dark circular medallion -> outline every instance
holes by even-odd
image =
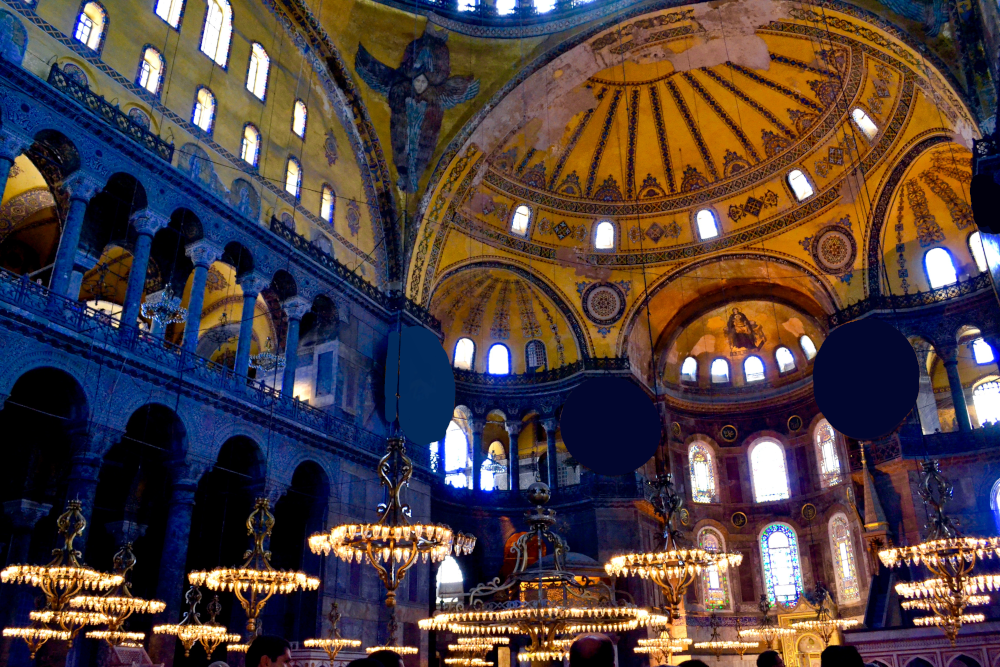
[[[679,513],[681,523],[685,526],[689,525],[690,521],[690,512],[686,508],[682,508]]]
[[[728,443],[735,442],[738,437],[738,429],[733,425],[725,425],[720,430],[720,436],[722,440]]]
[[[834,275],[842,275],[852,271],[857,253],[856,243],[852,233],[842,225],[832,224],[823,228],[812,237],[810,251],[815,262],[824,272]]]
[[[584,313],[595,324],[606,326],[613,324],[619,320],[624,313],[626,305],[626,296],[624,292],[619,286],[609,282],[592,283],[584,289],[581,296]]]
[[[800,430],[803,426],[803,422],[801,417],[797,415],[792,415],[787,422],[787,426],[789,431],[794,432]]]
[[[801,514],[804,519],[808,522],[810,522],[817,517],[817,509],[812,503],[807,503],[802,506],[801,510]]]
[[[741,512],[735,512],[731,517],[731,522],[734,527],[740,528],[746,525],[748,521],[746,513]]]
[[[671,432],[675,437],[679,437],[681,433],[681,427],[679,423],[675,421],[671,423]]]

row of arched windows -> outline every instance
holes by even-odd
[[[784,451],[781,445],[773,439],[765,438],[757,441],[749,449],[749,461],[754,498],[757,503],[785,500],[791,496]],[[688,448],[689,473],[692,499],[695,503],[720,503],[718,469],[711,449],[705,442],[695,441]],[[842,480],[842,467],[836,433],[830,424],[824,419],[817,424],[813,436],[821,483],[824,488],[839,484]]]
[[[487,356],[487,373],[497,375],[511,374],[511,360],[509,348],[502,343],[494,343],[489,349]],[[466,336],[456,342],[453,355],[453,366],[458,369],[472,371],[474,367],[476,348],[475,342]],[[545,345],[541,340],[532,340],[525,345],[525,361],[528,372],[547,369],[547,355]]]
[[[924,256],[924,267],[931,289],[936,289],[956,283],[959,279],[955,261],[950,251],[943,247],[935,247],[928,250]],[[987,260],[987,247],[983,242],[979,231],[975,231],[968,236],[967,243],[977,268],[981,272],[989,271],[989,264]]]
[[[751,355],[746,358],[743,363],[744,377],[747,383],[759,382],[765,380],[765,366],[763,361],[759,356]],[[727,359],[720,357],[713,360],[710,366],[710,377],[713,384],[726,384],[731,382],[730,365]],[[782,346],[775,349],[775,361],[780,375],[796,370],[795,357],[789,348]],[[682,382],[698,383],[698,362],[695,357],[689,356],[681,363],[680,378]],[[802,335],[799,340],[799,344],[806,361],[810,361],[816,356],[816,349],[814,343],[808,335]]]

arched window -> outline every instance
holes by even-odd
[[[711,363],[710,372],[712,383],[720,384],[730,382],[729,365],[728,361],[722,358],[717,358]]]
[[[477,4],[477,0],[458,0],[458,11],[462,12],[475,11]]]
[[[680,372],[681,380],[685,382],[697,382],[698,364],[695,358],[689,356],[683,361]]]
[[[201,43],[201,51],[207,55],[221,67],[226,67],[232,31],[232,10],[228,0],[208,0],[208,5]]]
[[[803,590],[800,568],[797,538],[793,529],[785,524],[776,523],[768,526],[761,532],[760,543],[766,591],[770,603],[781,603],[787,605],[795,605]]]
[[[824,488],[839,484],[842,480],[842,470],[837,445],[836,433],[827,420],[823,419],[818,423],[814,433],[814,439],[817,450],[817,457],[821,482]]]
[[[322,219],[328,222],[332,222],[333,220],[335,208],[335,197],[332,188],[327,184],[323,184],[321,191],[321,198],[320,215]]]
[[[106,12],[101,5],[96,2],[88,2],[83,7],[78,16],[74,33],[75,39],[94,51],[100,51],[102,44],[107,22]]]
[[[973,392],[973,402],[977,417],[981,425],[988,423],[997,423],[1000,419],[1000,382],[994,381],[990,381],[982,384],[975,388]]]
[[[865,111],[859,108],[854,108],[851,114],[853,121],[866,137],[870,140],[874,139],[878,132],[878,127],[872,120]]]
[[[545,370],[547,367],[547,355],[545,345],[541,340],[533,340],[528,342],[525,349],[526,365],[529,372],[539,369]]]
[[[510,373],[510,356],[508,348],[504,345],[500,343],[496,343],[489,348],[487,364],[487,373],[497,375],[505,375]]]
[[[260,144],[260,136],[259,132],[253,124],[248,123],[244,129],[243,138],[241,146],[241,159],[252,166],[257,167],[258,163]]]
[[[802,335],[799,340],[800,346],[807,360],[811,360],[816,356],[817,350],[811,338],[807,335]]]
[[[521,204],[515,210],[511,222],[511,232],[522,237],[526,236],[531,217],[531,209],[526,205]]]
[[[784,453],[780,445],[772,440],[763,440],[754,445],[750,452],[751,474],[755,497],[755,501],[759,503],[787,499],[790,495]]]
[[[488,455],[481,465],[480,470],[480,488],[484,491],[507,490],[507,457],[503,445],[500,441],[495,441],[488,447]]]
[[[692,498],[695,503],[711,503],[718,501],[714,460],[711,452],[705,444],[695,441],[689,448],[689,463],[691,482]]]
[[[512,14],[515,10],[516,4],[515,0],[497,0],[496,5],[496,10],[499,15],[503,16]]]
[[[155,8],[155,14],[165,21],[174,28],[179,28],[180,19],[184,5],[184,0],[157,0]]]
[[[715,214],[709,208],[698,211],[695,217],[698,234],[700,240],[705,240],[717,237],[719,233],[718,225]]]
[[[925,268],[930,286],[933,290],[942,287],[953,284],[957,281],[957,274],[954,263],[949,252],[945,248],[937,247],[927,251],[924,258]]]
[[[546,13],[553,10],[556,4],[556,0],[534,0],[534,7],[537,14]]]
[[[468,440],[464,432],[456,421],[452,420],[447,428],[444,443],[444,448],[443,460],[446,484],[459,488],[467,488],[471,487],[468,471],[470,461]],[[438,443],[432,443],[431,448],[432,455],[438,452]]]
[[[720,610],[728,609],[730,605],[729,584],[727,570],[716,567],[707,567],[701,575],[702,585],[702,594],[704,606],[709,609]],[[717,553],[726,551],[724,539],[718,531],[707,526],[698,533],[698,546],[706,551]]]
[[[469,338],[461,338],[456,342],[453,358],[453,366],[461,370],[473,370],[475,351],[475,343]]]
[[[192,123],[208,134],[213,130],[216,103],[214,94],[206,87],[200,87],[197,91],[195,99],[195,103],[192,115]]]
[[[305,103],[301,100],[296,100],[293,106],[292,129],[295,134],[301,138],[304,138],[306,130],[308,112]]]
[[[439,565],[436,577],[436,597],[438,605],[458,602],[464,594],[464,577],[458,564],[453,556],[447,556]]]
[[[602,221],[598,223],[595,231],[594,242],[595,249],[602,250],[613,249],[615,245],[615,228],[613,223],[609,221]]]
[[[795,370],[796,366],[793,354],[791,352],[787,347],[781,346],[775,352],[775,359],[778,365],[779,373],[784,373]]]
[[[844,514],[837,514],[830,519],[829,526],[831,549],[835,562],[836,581],[838,590],[837,604],[842,605],[860,600],[860,590],[859,579],[851,535],[847,518]]]
[[[137,77],[137,84],[147,91],[155,95],[158,94],[163,79],[164,63],[162,56],[158,50],[152,47],[146,47],[143,52],[142,58],[139,65],[139,69]]]
[[[285,191],[297,198],[300,196],[302,176],[301,167],[297,159],[293,157],[288,157],[286,168]]]
[[[986,364],[993,363],[995,359],[993,350],[989,343],[983,338],[980,337],[974,340],[972,344],[972,349],[974,358],[977,364],[981,365]]]
[[[265,98],[269,73],[269,57],[262,45],[254,41],[251,46],[251,50],[246,83],[246,88],[261,101]]]
[[[975,231],[968,237],[968,243],[971,253],[980,272],[985,272],[989,270],[984,244],[981,235],[979,231]]]
[[[763,361],[758,356],[751,355],[744,360],[744,370],[746,382],[749,383],[763,381],[765,377]]]
[[[815,193],[813,187],[804,173],[801,170],[795,169],[788,173],[787,180],[789,186],[792,190],[797,200],[802,201]]]

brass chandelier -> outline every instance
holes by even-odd
[[[763,640],[768,648],[774,648],[776,640],[797,633],[790,627],[783,627],[779,626],[776,618],[768,615],[772,606],[766,594],[762,594],[758,607],[762,613],[757,626],[749,628],[740,629],[737,635],[741,638],[754,638],[758,637]]]
[[[809,630],[818,632],[826,648],[835,633],[858,625],[859,621],[855,619],[845,619],[832,617],[826,604],[831,600],[829,591],[821,584],[817,582],[812,595],[805,595],[806,601],[816,609],[816,618],[792,623],[790,627],[794,630]]]
[[[683,497],[674,489],[671,473],[656,476],[653,486],[656,491],[650,499],[655,511],[664,521],[664,548],[658,552],[627,554],[613,557],[605,566],[607,573],[614,576],[636,575],[644,579],[650,579],[661,589],[666,603],[666,610],[670,623],[676,622],[680,615],[680,608],[687,589],[702,571],[712,567],[722,570],[740,565],[743,557],[741,553],[732,553],[708,551],[695,546],[685,546],[679,530],[673,526],[683,503]]]
[[[338,605],[335,601],[331,603],[328,618],[330,625],[330,636],[326,638],[305,639],[304,646],[308,648],[321,648],[327,653],[329,662],[333,665],[337,655],[343,648],[358,648],[362,645],[360,640],[342,638],[339,627],[339,623],[342,616]]]
[[[638,645],[633,649],[636,653],[653,655],[660,654],[665,657],[665,664],[669,664],[673,661],[674,653],[681,652],[687,649],[694,641],[689,638],[676,638],[671,636],[671,626],[667,624],[658,630],[656,636],[647,638],[641,638],[637,640]]]
[[[710,617],[712,631],[710,639],[704,642],[697,642],[693,644],[693,647],[698,649],[709,650],[716,656],[717,660],[721,660],[722,653],[727,650],[734,650],[742,659],[747,650],[759,647],[759,641],[747,641],[739,639],[733,640],[726,640],[722,639],[719,633],[721,622],[717,614],[713,612]],[[736,631],[737,637],[740,637],[741,628],[738,614],[735,618],[736,622]]]
[[[374,523],[354,523],[335,526],[327,532],[314,534],[309,539],[309,546],[313,553],[327,555],[332,553],[346,562],[366,562],[374,567],[386,590],[386,604],[390,612],[388,645],[396,644],[397,625],[395,621],[396,592],[406,574],[420,557],[425,562],[440,562],[450,555],[466,555],[472,552],[476,543],[475,536],[452,532],[450,527],[440,524],[415,524],[410,522],[411,509],[402,499],[402,494],[413,473],[412,460],[406,455],[404,438],[399,435],[387,438],[387,452],[379,461],[377,470],[381,485],[386,490],[386,501],[377,506],[379,520]],[[398,652],[401,646],[388,646]]]
[[[196,643],[200,643],[209,657],[222,644],[226,642],[239,642],[241,638],[238,634],[230,633],[226,627],[216,622],[215,617],[221,610],[221,605],[216,594],[206,608],[210,616],[208,622],[201,622],[197,607],[203,598],[198,586],[192,585],[185,595],[185,601],[189,604],[189,609],[184,615],[179,624],[168,624],[155,626],[153,630],[154,634],[173,635],[181,642],[185,652],[185,657],[189,657],[191,650]]]
[[[486,655],[494,648],[499,645],[506,645],[510,642],[508,637],[494,636],[490,637],[482,636],[474,636],[457,638],[457,643],[448,645],[448,651],[455,654],[444,659],[445,665],[456,665],[460,667],[493,667],[494,662],[486,660]]]
[[[114,556],[114,571],[124,579],[117,587],[100,596],[83,595],[74,597],[70,600],[70,607],[103,614],[107,617],[107,629],[90,631],[85,634],[88,638],[105,640],[112,646],[118,646],[127,643],[142,643],[146,637],[144,632],[129,632],[122,629],[125,622],[132,614],[150,614],[162,612],[166,606],[163,601],[138,598],[132,595],[129,574],[135,565],[136,559],[130,542],[126,542]]]
[[[69,609],[70,600],[84,591],[106,591],[120,585],[124,579],[122,575],[103,573],[80,562],[81,553],[73,547],[74,540],[82,534],[87,524],[78,499],[67,502],[66,511],[57,518],[58,532],[63,541],[63,546],[53,550],[53,559],[46,565],[21,564],[9,566],[0,572],[0,582],[30,585],[41,589],[47,602],[43,610],[30,612],[29,617],[33,622],[31,626],[18,628],[12,627],[3,629],[3,636],[21,638],[27,643],[32,659],[40,648],[50,640],[72,642],[82,627],[107,623],[111,619],[103,614]]]
[[[265,548],[265,542],[270,539],[275,519],[269,510],[270,502],[265,498],[257,498],[253,509],[246,522],[247,532],[253,539],[253,547],[244,554],[245,562],[237,567],[222,567],[207,571],[193,571],[188,574],[189,582],[194,586],[204,586],[210,590],[234,592],[247,616],[246,627],[251,639],[260,633],[259,617],[267,601],[275,594],[287,594],[301,590],[317,590],[320,584],[319,579],[297,571],[276,570],[270,563],[271,552]]]
[[[879,551],[878,557],[886,567],[922,564],[933,576],[923,581],[905,582],[896,585],[897,594],[909,600],[920,602],[910,608],[928,609],[933,615],[914,619],[915,625],[939,625],[954,646],[962,625],[985,621],[985,615],[965,612],[968,607],[981,602],[984,592],[1000,589],[1000,575],[974,574],[976,564],[983,559],[991,559],[1000,552],[1000,537],[981,538],[961,536],[951,519],[945,514],[944,507],[953,496],[953,486],[941,475],[939,463],[933,459],[922,462],[923,478],[919,493],[928,511],[927,539],[914,546],[893,547]]]
[[[420,628],[426,630],[447,630],[460,634],[482,637],[515,634],[528,635],[530,642],[528,648],[517,655],[519,662],[561,660],[567,655],[568,645],[560,636],[589,632],[621,632],[635,629],[648,620],[649,612],[626,600],[619,600],[615,591],[597,578],[578,577],[564,568],[569,546],[552,528],[555,523],[555,512],[544,508],[550,497],[548,485],[536,481],[527,490],[528,499],[535,507],[524,514],[530,529],[519,537],[511,549],[517,554],[514,569],[504,582],[495,581],[478,585],[456,601],[448,603],[432,617],[419,622]],[[540,557],[545,543],[552,546],[552,567],[544,566]],[[536,550],[539,557],[535,566],[529,567],[531,550]]]

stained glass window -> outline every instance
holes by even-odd
[[[709,567],[701,574],[702,584],[702,592],[703,602],[706,608],[718,610],[728,609],[730,605],[729,586],[727,572],[716,567]],[[698,535],[698,544],[702,549],[712,552],[720,552],[725,550],[725,543],[723,537],[715,530],[711,528],[704,528]]]
[[[711,503],[716,501],[716,493],[715,472],[712,454],[704,444],[696,442],[689,447],[689,462],[691,481],[692,497],[695,503]]]
[[[820,421],[815,430],[815,441],[817,449],[817,457],[819,462],[821,482],[824,487],[832,486],[840,483],[842,473],[836,441],[836,433],[830,424],[825,419]]]
[[[768,599],[772,604],[777,603],[795,605],[803,590],[800,568],[797,540],[794,530],[788,525],[777,523],[767,526],[761,534],[760,543],[765,583]]]
[[[860,599],[859,580],[848,521],[845,515],[837,514],[830,521],[829,527],[830,531],[831,547],[836,565],[836,577],[839,594],[838,604],[842,604]]]
[[[753,485],[756,502],[765,502],[786,499],[790,497],[786,466],[783,452],[779,444],[771,440],[764,440],[755,445],[750,454],[750,459]]]

